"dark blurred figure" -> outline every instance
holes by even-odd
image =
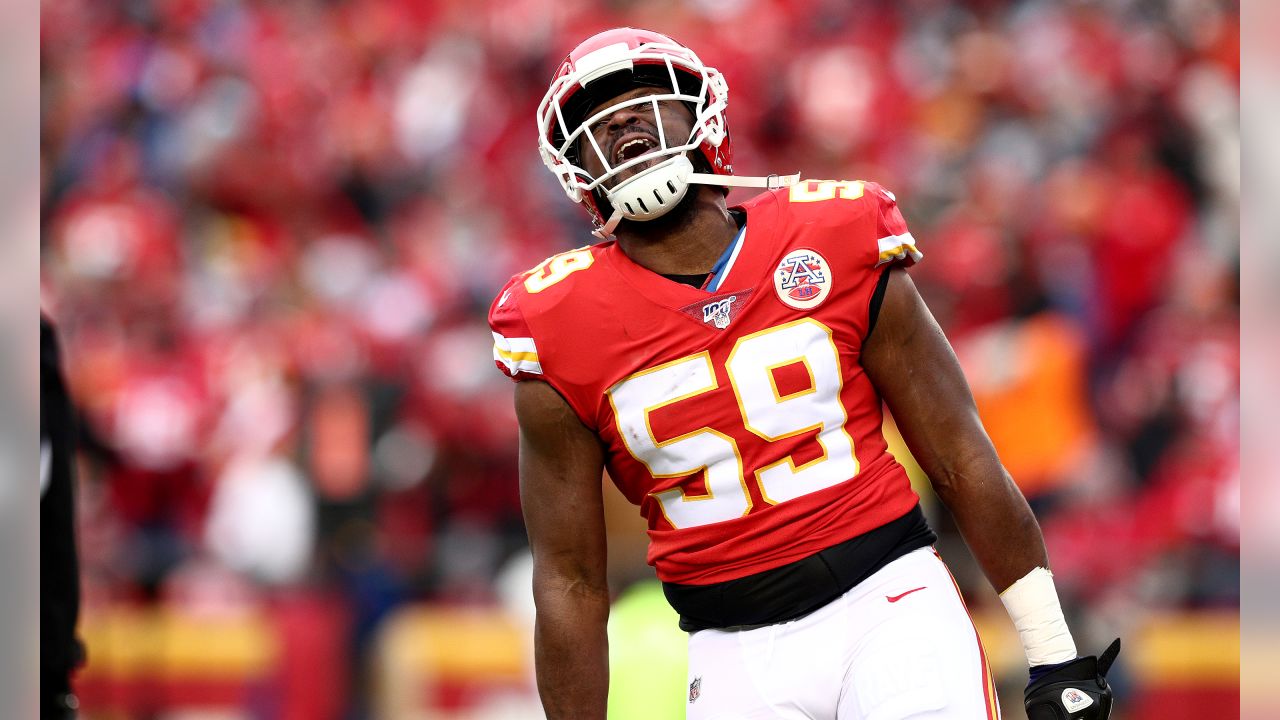
[[[71,690],[71,674],[84,661],[84,648],[76,636],[80,597],[77,555],[74,528],[74,485],[75,425],[71,401],[61,373],[58,343],[52,323],[41,315],[41,419],[40,478],[41,500],[40,515],[41,718],[75,718],[78,702]]]

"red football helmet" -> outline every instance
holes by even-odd
[[[572,201],[585,205],[597,229],[595,234],[606,237],[621,218],[648,220],[665,214],[684,196],[690,183],[729,185],[765,185],[745,178],[732,178],[731,147],[725,115],[728,87],[719,71],[704,64],[692,50],[663,34],[642,29],[618,28],[598,33],[575,47],[561,65],[538,108],[539,148],[544,163],[554,173]],[[599,147],[588,128],[622,108],[650,104],[659,128],[659,146],[617,164]],[[659,102],[678,100],[691,107],[695,120],[688,138],[668,138],[662,135]],[[669,91],[619,102],[585,117],[591,108],[634,87],[655,87]],[[587,151],[595,151],[605,170],[598,178],[585,171],[579,155],[579,141],[586,138]],[[609,189],[604,184],[621,172],[656,157],[666,158]],[[706,160],[711,173],[697,173],[685,152],[696,148]],[[606,220],[601,203],[607,201],[613,212]],[[774,178],[767,184],[775,186],[786,183]]]

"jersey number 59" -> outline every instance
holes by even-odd
[[[706,493],[694,495],[679,487],[653,493],[672,527],[685,528],[729,520],[749,513],[753,505],[747,482],[758,483],[761,497],[772,505],[850,480],[859,470],[852,439],[844,428],[848,417],[840,398],[843,385],[838,352],[830,328],[810,317],[740,337],[724,364],[746,429],[769,443],[816,430],[822,456],[798,466],[789,455],[746,476],[741,453],[732,437],[706,426],[661,442],[654,436],[649,420],[650,412],[675,403],[687,403],[689,415],[697,417],[697,397],[719,387],[709,354],[705,351],[638,372],[614,385],[607,394],[615,415],[617,428],[630,454],[658,478],[684,477],[703,471]],[[773,380],[773,368],[802,362],[812,380],[808,389],[781,396]]]

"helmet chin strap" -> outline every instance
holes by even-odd
[[[593,235],[601,240],[606,241],[614,239],[613,231],[614,231],[623,218],[623,214],[619,211],[615,210],[603,226],[592,231]]]
[[[629,178],[606,193],[614,210],[604,225],[591,233],[602,240],[612,240],[614,231],[623,218],[641,221],[653,220],[667,213],[683,198],[691,184],[698,184],[731,187],[759,187],[773,189],[791,186],[799,181],[800,173],[785,176],[771,175],[763,177],[722,175],[695,172],[687,156],[682,154],[668,159]]]
[[[759,187],[773,189],[792,186],[799,182],[802,173],[781,176],[774,174],[766,176],[729,176],[706,173],[692,173],[687,180],[692,184],[701,184],[731,187]]]

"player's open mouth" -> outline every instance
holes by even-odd
[[[641,135],[633,134],[620,139],[613,152],[615,164],[621,164],[642,156],[657,148],[657,143],[649,135]]]

